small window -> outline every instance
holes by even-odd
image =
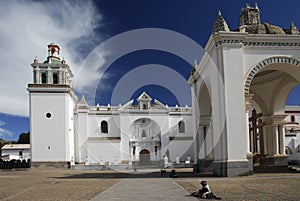
[[[184,121],[179,121],[178,123],[178,127],[179,133],[185,133],[185,125]]]
[[[41,80],[42,84],[46,84],[47,82],[47,76],[46,72],[42,72],[44,73],[41,73]]]
[[[49,113],[46,113],[46,118],[49,118],[47,119],[51,118],[52,114],[51,116],[51,113],[47,112]]]
[[[291,118],[291,122],[295,122],[295,116],[293,115],[289,118]]]
[[[144,129],[142,132],[142,138],[146,138],[147,136],[146,135],[146,131]]]
[[[143,108],[144,110],[147,109],[147,105],[145,104],[143,104]]]
[[[58,73],[53,73],[53,84],[58,84]]]
[[[23,152],[21,151],[19,151],[19,156],[22,157],[23,156]]]
[[[108,125],[107,121],[102,121],[101,124],[101,133],[108,133]]]

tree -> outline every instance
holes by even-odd
[[[30,132],[26,133],[21,133],[19,136],[19,140],[18,138],[17,144],[30,144]]]

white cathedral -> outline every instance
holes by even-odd
[[[132,100],[126,104],[117,106],[89,106],[83,96],[80,101],[73,92],[71,83],[73,76],[71,69],[60,57],[60,47],[54,43],[49,44],[47,61],[41,63],[35,58],[33,65],[33,83],[28,85],[30,104],[31,160],[33,166],[49,165],[64,166],[69,163],[79,165],[112,165],[121,167],[163,167],[167,165],[193,164],[195,171],[211,171],[217,176],[227,176],[248,175],[253,172],[253,167],[260,165],[265,167],[287,165],[285,137],[286,130],[290,133],[298,130],[299,109],[286,109],[286,100],[291,90],[300,83],[300,31],[293,23],[288,29],[261,22],[259,7],[247,5],[242,10],[240,16],[240,27],[231,31],[220,12],[213,27],[213,31],[206,45],[204,54],[199,63],[195,64],[188,81],[195,95],[192,99],[192,107],[167,106],[145,92],[138,97],[138,104],[134,105]],[[295,134],[292,140],[295,146],[288,151],[295,152],[295,159],[300,161],[299,146],[300,136]]]

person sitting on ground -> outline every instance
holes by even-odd
[[[221,200],[221,198],[215,196],[213,192],[211,192],[208,183],[207,185],[207,181],[201,181],[202,188],[201,188],[197,191],[192,193],[191,196],[202,198],[209,199],[216,199]]]
[[[164,177],[165,177],[167,172],[166,171],[166,170],[162,168],[160,174],[161,172],[161,176]]]
[[[174,168],[170,173],[169,177],[172,178],[177,178],[178,177],[176,173],[176,170]]]

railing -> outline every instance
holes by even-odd
[[[122,107],[120,106],[89,106],[89,111],[95,111],[95,112],[99,111],[103,112],[104,111],[117,111]],[[128,108],[124,109],[124,111],[133,112],[142,112],[140,111],[151,112],[160,111],[163,109],[152,107],[154,108],[146,109],[147,110],[140,109],[136,106],[129,106]],[[180,113],[184,112],[188,112],[188,113],[192,112],[192,108],[190,107],[168,107],[169,111],[172,112],[180,112]]]

